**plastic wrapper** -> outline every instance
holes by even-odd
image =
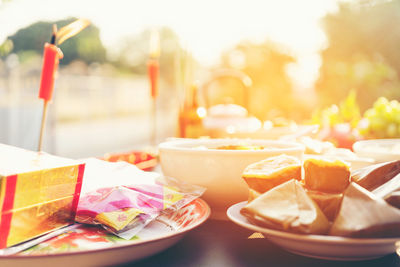
[[[275,229],[299,233],[310,234],[325,234],[329,229],[330,225],[328,220],[318,206],[307,194],[305,190],[297,180],[291,180],[272,189],[261,195],[245,206],[241,211],[241,213],[255,223],[267,226]]]
[[[89,175],[85,177],[85,193],[80,200],[78,206],[76,221],[81,223],[94,224],[99,224],[109,231],[125,239],[130,239],[143,229],[147,224],[162,214],[175,211],[179,209],[201,195],[205,189],[201,187],[187,184],[172,178],[160,176],[159,174],[152,174],[141,171],[134,166],[123,162],[117,163],[99,162],[94,159],[90,160],[97,169],[92,174],[91,169],[91,164],[87,162],[87,167]],[[90,179],[100,180],[104,180],[103,184],[107,184],[107,187],[99,187],[94,190],[89,190],[95,187]],[[103,175],[110,175],[108,178]]]

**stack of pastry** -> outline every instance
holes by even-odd
[[[304,161],[304,180],[307,193],[318,205],[325,215],[330,221],[334,220],[338,212],[343,197],[343,193],[350,183],[350,166],[346,163],[340,160],[333,160],[321,158],[310,158]]]
[[[292,179],[301,180],[301,164],[300,160],[294,157],[283,154],[283,155],[272,157],[266,159],[252,164],[247,167],[244,171],[242,175],[243,179],[245,180],[249,187],[249,201],[254,199],[263,193],[279,185]]]
[[[249,165],[241,175],[249,186],[249,203],[240,211],[249,219],[276,229],[309,234],[323,234],[327,233],[333,220],[338,212],[343,196],[343,192],[348,186],[350,182],[350,170],[349,165],[342,161],[319,158],[310,158],[304,161],[304,179],[302,179],[302,165],[300,159],[285,155],[280,155]]]
[[[249,220],[271,228],[305,234],[327,234],[339,236],[358,237],[396,237],[400,235],[400,161],[396,161],[373,165],[351,172],[349,164],[344,161],[318,157],[309,158],[301,165],[300,161],[285,155],[272,157],[249,166],[243,173],[243,177],[249,186],[250,192],[249,202],[241,211]],[[301,170],[302,166],[304,171],[302,176]]]

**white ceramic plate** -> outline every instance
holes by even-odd
[[[377,163],[391,161],[400,159],[400,138],[396,139],[374,139],[358,141],[353,144],[353,149],[356,154],[361,157],[366,157],[373,158]]]
[[[200,199],[197,199],[181,209],[175,214],[166,219],[174,221],[176,225],[180,226],[179,230],[175,230],[160,221],[149,224],[141,233],[144,232],[139,238],[131,240],[124,240],[106,232],[98,227],[92,227],[84,226],[44,242],[29,250],[19,254],[10,256],[0,256],[0,267],[22,266],[37,267],[50,266],[65,267],[77,266],[81,267],[88,266],[112,266],[141,259],[155,254],[173,245],[182,238],[184,234],[206,221],[210,214],[210,209],[206,202]]]
[[[281,247],[295,254],[309,257],[332,260],[343,260],[348,261],[363,260],[377,258],[390,254],[395,253],[400,244],[400,238],[376,238],[372,239],[368,238],[348,238],[332,236],[316,235],[303,235],[274,230],[258,226],[251,223],[245,217],[240,214],[240,210],[248,203],[245,201],[231,206],[227,211],[227,215],[232,221],[241,226],[250,230],[262,233],[272,242]]]

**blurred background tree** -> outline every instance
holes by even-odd
[[[120,41],[120,48],[113,55],[112,63],[120,69],[129,73],[135,73],[141,75],[145,75],[147,72],[147,61],[149,57],[150,39],[153,28],[148,28],[136,35],[127,36]],[[158,30],[160,42],[160,49],[161,51],[159,61],[161,78],[169,85],[174,85],[176,78],[176,66],[178,59],[182,65],[187,61],[187,57],[184,62],[182,55],[184,54],[183,49],[180,44],[179,38],[174,31],[167,27],[163,27]]]
[[[19,30],[8,38],[2,47],[11,41],[14,48],[8,52],[16,53],[19,57],[21,62],[28,59],[30,55],[42,55],[44,42],[49,42],[50,40],[52,29],[52,25],[56,24],[59,29],[75,20],[75,18],[69,18],[64,20],[60,20],[55,22],[37,22],[25,28]],[[68,40],[59,46],[64,53],[64,58],[60,62],[61,65],[66,65],[73,61],[78,59],[88,64],[95,62],[102,63],[106,62],[106,50],[101,41],[99,34],[99,30],[95,25],[91,25],[76,36]],[[5,53],[1,56],[6,56],[6,53]]]
[[[293,90],[291,80],[286,71],[286,68],[289,63],[295,62],[295,58],[278,48],[276,44],[268,41],[258,44],[246,41],[244,41],[222,54],[222,66],[226,68],[232,68],[240,70],[249,76],[252,80],[252,87],[249,93],[250,103],[250,107],[252,114],[263,120],[279,117],[284,117],[289,118],[294,108],[293,101]]]
[[[127,36],[120,40],[119,48],[109,52],[104,46],[100,38],[100,32],[97,26],[92,24],[76,36],[61,44],[60,47],[64,54],[64,58],[59,62],[63,66],[69,65],[72,62],[77,60],[88,65],[95,63],[108,63],[113,65],[120,74],[133,75],[131,74],[143,75],[147,75],[147,62],[149,54],[149,47],[150,37],[152,29],[148,28],[137,34]],[[10,36],[0,46],[0,59],[4,59],[12,53],[17,54],[21,65],[33,58],[37,59],[42,56],[44,42],[50,41],[52,25],[55,24],[60,28],[72,22],[76,18],[70,18],[51,22],[47,22],[39,21],[19,30],[14,34]],[[167,83],[168,90],[176,83],[177,75],[175,65],[185,68],[185,63],[194,61],[193,57],[182,49],[178,37],[174,31],[169,28],[166,27],[159,29],[161,53],[160,60],[160,76],[163,82]],[[112,56],[108,56],[111,52]]]
[[[400,43],[400,28],[396,27],[400,22],[400,0],[392,1],[357,1],[357,3],[341,3],[337,13],[327,15],[322,22],[329,43],[327,48],[321,52],[322,64],[320,71],[320,76],[316,83],[316,90],[320,98],[320,105],[325,106],[339,102],[347,96],[352,88],[357,92],[358,102],[362,111],[366,111],[379,96],[383,96],[389,99],[400,99],[400,82],[398,74],[400,73],[400,55],[398,51]]]

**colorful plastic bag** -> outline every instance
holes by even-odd
[[[76,218],[77,222],[89,224],[100,224],[106,229],[122,238],[129,239],[136,235],[140,231],[150,222],[160,215],[175,212],[201,195],[206,190],[201,187],[187,184],[170,177],[156,177],[153,181],[145,183],[134,183],[142,180],[137,177],[132,177],[132,182],[122,186],[117,180],[123,180],[127,182],[126,178],[118,179],[116,171],[112,176],[118,185],[99,188],[93,191],[87,192],[81,196],[78,206]],[[143,175],[142,171],[135,169],[132,175],[137,176]],[[120,166],[117,170],[124,175],[130,174],[125,169],[122,173]],[[127,169],[134,167],[125,165]]]

